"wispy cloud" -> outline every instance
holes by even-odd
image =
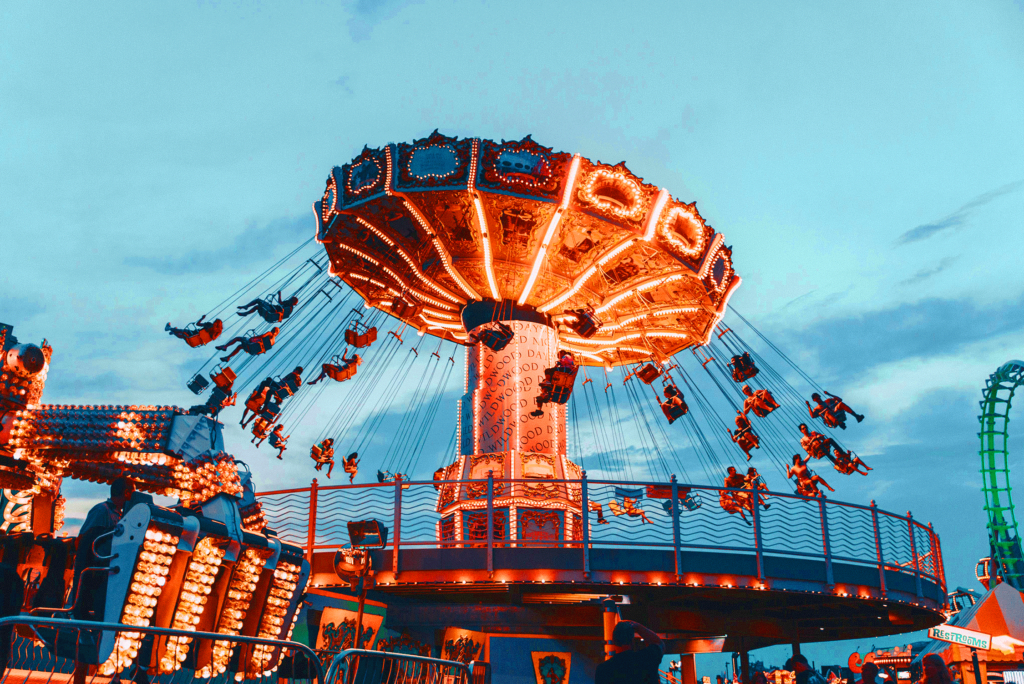
[[[194,250],[180,255],[156,257],[131,257],[124,260],[126,266],[141,266],[162,274],[177,275],[214,272],[232,265],[248,267],[270,256],[270,249],[284,243],[298,245],[303,237],[312,237],[314,229],[312,216],[305,214],[301,216],[275,219],[261,226],[252,224],[226,246],[211,250]]]
[[[351,7],[352,15],[348,22],[349,33],[352,39],[358,42],[370,38],[374,28],[377,24],[396,15],[408,5],[417,4],[423,0],[355,0]]]
[[[908,278],[900,282],[900,285],[912,285],[917,284],[946,270],[956,262],[959,257],[945,257],[936,266],[920,270]]]
[[[935,222],[923,224],[905,232],[896,240],[896,244],[901,245],[924,240],[946,230],[957,228],[963,225],[972,213],[977,209],[1004,195],[1012,193],[1024,188],[1024,179],[1022,179],[1005,185],[977,196],[947,216]]]

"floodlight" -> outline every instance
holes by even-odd
[[[388,528],[375,519],[369,520],[357,521],[351,521],[347,523],[348,530],[351,544],[353,548],[384,548],[387,544]]]

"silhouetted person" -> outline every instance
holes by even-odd
[[[646,684],[660,681],[658,671],[664,652],[664,644],[657,634],[636,622],[628,620],[624,620],[615,625],[612,636],[612,648],[617,652],[609,659],[597,665],[595,676],[595,684]],[[638,649],[634,647],[634,635],[642,638],[646,646]]]
[[[940,655],[933,653],[925,656],[922,661],[924,680],[924,684],[954,684],[946,663]]]
[[[860,684],[876,684],[876,679],[879,669],[873,662],[867,662],[862,667]]]

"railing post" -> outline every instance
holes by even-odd
[[[318,504],[318,482],[316,478],[313,478],[309,492],[308,527],[307,536],[307,560],[312,568],[315,541],[316,525],[316,519]]]
[[[945,575],[942,560],[941,547],[939,537],[935,532],[932,523],[929,523],[929,529],[934,570],[934,577],[939,581],[941,589],[941,593],[944,597],[947,592]]]
[[[402,476],[399,472],[395,479],[394,520],[393,547],[392,570],[393,574],[397,578],[400,572],[399,559],[399,555],[401,536],[401,517],[402,495]]]
[[[918,554],[917,555],[914,524],[911,512],[907,511],[908,530],[910,542],[910,547],[913,560],[913,564],[916,584],[916,594],[919,598],[923,596],[921,577]]]
[[[819,508],[823,549],[823,554],[825,563],[826,577],[826,582],[829,587],[835,586],[834,580],[831,551],[831,546],[827,516],[826,503],[824,497],[819,497]]]
[[[487,489],[487,570],[490,578],[493,578],[494,569],[493,566],[493,540],[494,536],[493,521],[493,497],[494,487],[493,470],[488,470]]]
[[[678,482],[675,474],[671,474],[671,494],[672,516],[674,568],[676,582],[679,582],[681,570],[681,555],[679,509]]]
[[[584,577],[589,579],[590,571],[590,560],[589,556],[590,544],[589,507],[588,482],[585,469],[581,474],[581,499],[582,533],[583,567]]]
[[[880,588],[883,596],[887,596],[884,561],[881,542],[877,504],[873,499],[871,502],[871,510],[876,550],[877,559],[880,581]]]
[[[764,580],[763,556],[763,552],[758,501],[758,490],[756,482],[752,482],[750,492],[751,510],[753,521],[753,527],[756,556],[756,562],[757,576],[758,580]]]

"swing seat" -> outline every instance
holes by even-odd
[[[747,451],[754,449],[759,448],[759,438],[751,432],[745,433],[735,440],[742,450]]]
[[[598,331],[602,324],[593,313],[584,309],[578,309],[570,312],[575,315],[575,320],[568,322],[568,327],[582,337],[588,339],[594,336]]]
[[[228,367],[222,368],[219,366],[214,369],[210,376],[211,379],[217,387],[226,390],[230,390],[236,377],[236,375],[233,370]]]
[[[753,362],[748,353],[741,355],[732,356],[729,366],[731,370],[733,380],[738,383],[748,380],[756,376],[760,371]]]
[[[683,509],[691,512],[696,510],[701,507],[702,503],[700,498],[690,493],[690,488],[679,487],[679,493],[678,504]],[[662,502],[662,507],[666,513],[672,514],[672,503],[670,500]]]
[[[495,330],[489,329],[483,331],[479,336],[479,341],[493,351],[499,352],[506,348],[514,338],[514,332],[510,327],[506,326],[507,330],[499,329]]]
[[[209,328],[195,326],[194,324],[190,324],[185,328],[190,334],[184,340],[188,346],[194,348],[205,345],[217,339],[223,331],[223,322],[219,319],[215,319],[212,326]]]
[[[409,302],[403,298],[395,298],[392,303],[391,312],[400,319],[406,320],[418,317],[421,310],[420,306]]]
[[[277,381],[274,393],[277,396],[278,400],[294,395],[297,391],[301,380],[296,378],[294,375],[288,374],[283,381]]]
[[[658,367],[650,363],[648,363],[636,371],[635,375],[645,383],[649,385],[656,379],[661,376],[662,372]]]
[[[259,418],[272,423],[277,421],[281,410],[280,405],[273,403],[264,403],[259,413]]]
[[[678,405],[674,405],[667,402],[661,402],[661,408],[669,423],[672,424],[677,419],[688,413],[688,407],[685,402]]]
[[[574,366],[571,371],[567,371],[556,368],[551,374],[551,386],[548,393],[548,401],[559,404],[566,404],[571,395],[578,370],[578,366]]]
[[[328,366],[326,370],[328,377],[339,382],[347,380],[353,377],[357,371],[357,367],[353,362],[339,367],[335,365]]]
[[[373,327],[366,329],[356,323],[356,326],[345,330],[345,340],[348,345],[356,348],[369,347],[377,338],[377,328]]]
[[[264,440],[269,434],[271,425],[272,423],[265,420],[260,416],[253,422],[252,431],[253,436]]]
[[[200,395],[210,384],[209,380],[200,373],[196,373],[187,383],[187,388],[195,394]]]

